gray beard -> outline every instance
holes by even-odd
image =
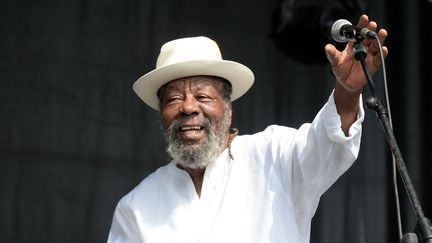
[[[196,169],[203,169],[212,162],[215,161],[221,152],[222,146],[229,124],[229,119],[227,116],[227,110],[224,108],[224,116],[222,121],[219,121],[221,130],[221,134],[217,135],[213,132],[216,124],[212,124],[209,119],[205,117],[202,125],[207,135],[203,143],[199,148],[193,147],[188,147],[187,144],[183,144],[179,141],[178,137],[179,127],[185,122],[183,121],[191,118],[183,118],[174,120],[164,134],[168,145],[167,147],[167,151],[174,161],[185,168]]]

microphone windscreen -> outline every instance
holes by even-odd
[[[333,39],[337,42],[342,43],[350,41],[341,33],[342,27],[348,25],[348,26],[352,26],[352,25],[348,20],[344,19],[340,19],[336,21],[335,21],[331,29],[331,35]]]

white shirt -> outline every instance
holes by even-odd
[[[269,242],[308,243],[310,236],[311,220],[317,208],[320,197],[352,164],[356,160],[360,145],[361,126],[364,116],[362,104],[358,119],[351,127],[347,138],[340,127],[341,123],[331,94],[329,100],[317,115],[312,123],[303,124],[299,129],[273,125],[269,126],[262,132],[251,135],[236,136],[231,145],[233,160],[229,158],[227,149],[217,159],[206,168],[200,198],[196,193],[193,182],[187,172],[176,167],[175,162],[169,163],[148,176],[135,188],[120,200],[115,211],[108,242],[181,243],[185,242],[234,243],[264,243]]]

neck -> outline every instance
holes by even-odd
[[[201,192],[202,188],[203,180],[206,168],[198,169],[194,169],[185,167],[181,165],[177,164],[177,167],[188,172],[194,184],[195,190],[199,198],[201,196]],[[229,147],[232,140],[237,134],[237,131],[233,131],[235,132],[230,132],[226,138],[222,146],[222,151]]]
[[[203,181],[204,174],[205,172],[205,168],[201,169],[197,169],[185,168],[182,166],[177,164],[177,167],[186,171],[190,176],[193,182],[195,189],[196,192],[199,198],[201,196],[201,192]]]

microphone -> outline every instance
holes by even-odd
[[[353,25],[347,20],[345,19],[338,19],[340,20],[335,21],[331,29],[331,35],[333,39],[337,42],[342,43],[350,41],[355,41],[356,37],[363,38],[372,39],[376,38],[377,34],[373,31],[370,30],[366,28],[360,28]]]

